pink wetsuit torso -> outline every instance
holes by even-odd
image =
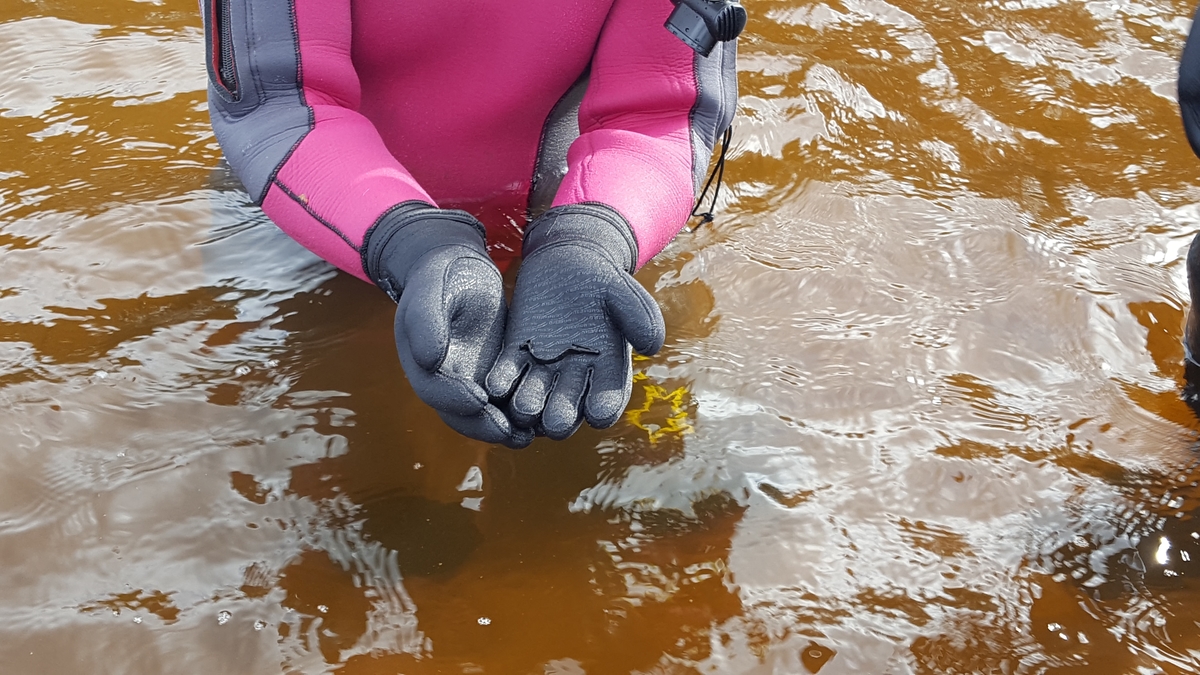
[[[596,201],[611,206],[627,220],[638,242],[640,266],[660,251],[685,223],[716,138],[729,125],[736,102],[733,44],[722,44],[707,58],[700,57],[662,27],[673,6],[669,0],[532,0],[521,4],[469,0],[202,0],[209,39],[210,109],[216,134],[234,171],[276,224],[310,249],[350,273],[364,277],[360,256],[366,231],[388,210],[411,199],[469,211],[486,223],[492,255],[500,262],[520,252],[520,230],[530,212],[554,205]]]

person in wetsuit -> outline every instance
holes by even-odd
[[[1200,417],[1200,233],[1196,233],[1191,243],[1186,260],[1186,271],[1189,289],[1190,305],[1186,321],[1184,337],[1186,385],[1183,394],[1184,400]],[[1194,153],[1200,156],[1200,31],[1192,30],[1189,35],[1181,57],[1177,87],[1177,96],[1186,137]]]
[[[201,0],[206,28],[211,122],[228,162],[253,199],[280,228],[328,262],[383,289],[398,303],[395,330],[398,355],[415,392],[455,430],[474,438],[521,448],[538,435],[565,439],[585,421],[598,429],[616,423],[631,394],[631,351],[655,353],[666,335],[659,307],[631,275],[666,246],[687,221],[716,140],[730,125],[736,104],[735,43],[720,42],[704,57],[663,28],[672,0],[532,0],[523,3],[365,0]],[[500,270],[518,255],[523,256],[511,306],[506,308]]]

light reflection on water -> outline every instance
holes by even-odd
[[[924,2],[868,0],[755,2],[741,57],[741,99],[722,218],[675,243],[639,276],[664,306],[670,339],[660,355],[639,363],[631,414],[613,429],[515,452],[464,441],[412,397],[393,354],[389,300],[304,253],[255,211],[224,170],[205,117],[201,35],[191,0],[154,3],[23,2],[0,7],[0,251],[0,458],[0,656],[7,672],[670,673],[1182,673],[1200,670],[1196,578],[1200,573],[1200,469],[1195,456],[1198,422],[1182,400],[1183,251],[1199,223],[1200,167],[1184,141],[1173,100],[1174,68],[1193,10],[1185,1]]]

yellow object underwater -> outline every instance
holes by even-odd
[[[688,393],[687,386],[681,386],[669,392],[663,387],[651,381],[648,375],[642,372],[638,372],[633,375],[633,383],[641,383],[644,391],[644,401],[640,407],[627,410],[626,417],[631,424],[647,432],[649,441],[654,445],[666,435],[682,435],[694,432],[693,427],[687,423],[688,414],[686,408],[685,397]],[[665,407],[659,403],[669,404],[669,411],[661,423],[654,422],[659,410]]]

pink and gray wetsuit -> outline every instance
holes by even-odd
[[[736,104],[735,44],[720,42],[709,57],[700,57],[662,26],[673,8],[671,0],[529,0],[522,2],[460,0],[201,0],[208,39],[209,107],[215,133],[234,172],[272,220],[297,241],[345,271],[365,279],[362,252],[367,231],[393,206],[414,200],[469,211],[486,225],[491,255],[502,265],[520,252],[520,231],[528,217],[552,206],[598,201],[615,209],[630,225],[637,243],[639,267],[659,252],[685,224],[717,138],[729,126]]]

